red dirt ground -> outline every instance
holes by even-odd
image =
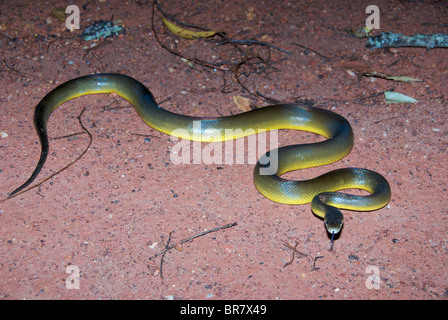
[[[112,95],[88,96],[73,100],[56,110],[49,122],[49,135],[54,138],[81,132],[77,117],[85,106],[82,121],[94,137],[89,151],[74,165],[38,187],[0,204],[0,297],[7,299],[442,299],[448,298],[447,235],[447,145],[448,49],[403,48],[371,50],[365,47],[366,40],[348,36],[345,29],[363,26],[368,15],[364,10],[372,1],[182,1],[172,0],[160,2],[165,12],[182,22],[225,31],[232,39],[257,39],[287,50],[290,54],[257,45],[238,47],[246,53],[262,57],[267,65],[253,59],[239,69],[243,86],[279,101],[312,100],[319,106],[340,113],[351,122],[356,136],[352,153],[337,164],[287,175],[296,178],[308,178],[331,169],[348,166],[367,167],[386,176],[394,193],[387,207],[371,213],[345,213],[346,224],[331,253],[328,249],[329,240],[321,220],[312,215],[309,205],[291,206],[271,202],[258,193],[252,182],[253,164],[171,164],[169,151],[175,144],[168,137],[146,126],[126,101]],[[5,137],[0,138],[0,199],[25,181],[38,162],[39,146],[32,122],[34,107],[43,96],[58,84],[81,75],[102,72],[118,72],[132,76],[148,86],[163,107],[175,112],[197,116],[216,116],[240,113],[232,96],[248,97],[253,105],[267,105],[271,102],[244,90],[231,71],[225,72],[186,62],[164,49],[156,40],[151,28],[151,1],[94,1],[81,8],[81,29],[70,34],[63,23],[51,14],[51,9],[68,5],[62,1],[31,2],[26,0],[0,3],[0,130]],[[448,8],[445,1],[379,1],[374,2],[381,10],[380,30],[372,30],[373,35],[386,30],[408,34],[446,33]],[[237,63],[246,57],[230,44],[217,46],[213,42],[176,38],[163,27],[158,13],[154,22],[160,42],[190,58]],[[38,181],[51,174],[77,157],[88,144],[86,135],[51,140],[50,157]],[[95,20],[110,20],[112,16],[126,25],[126,33],[88,51],[91,43],[76,36]],[[423,80],[423,82],[407,83],[354,75],[356,65]],[[165,253],[162,271],[160,257],[149,262],[149,258],[164,248],[171,232],[171,245],[202,232],[236,222],[236,226],[201,236]],[[381,92],[391,89],[419,100],[417,104],[386,104]],[[311,133],[280,132],[280,144],[306,143],[315,139]],[[66,267],[74,264],[80,270],[80,289],[68,289]],[[371,286],[368,276],[377,271],[381,280],[379,287]],[[285,243],[306,254],[291,261],[292,253]]]

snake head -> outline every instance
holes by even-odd
[[[326,228],[329,233],[333,235],[339,233],[342,227],[343,223],[343,215],[342,213],[339,209],[335,208],[331,208],[325,215],[324,221],[325,225]]]

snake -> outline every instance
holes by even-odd
[[[34,171],[26,182],[9,194],[8,198],[19,194],[34,181],[44,166],[49,152],[49,140],[47,130],[47,123],[53,111],[59,106],[70,99],[91,94],[115,93],[131,103],[143,121],[157,131],[183,139],[204,142],[226,141],[245,137],[263,131],[289,129],[309,132],[326,137],[323,141],[313,143],[282,146],[268,151],[258,159],[254,169],[253,181],[256,188],[261,194],[272,201],[284,204],[297,205],[311,203],[312,213],[323,219],[327,232],[333,236],[341,231],[344,221],[344,217],[341,210],[362,211],[373,211],[383,208],[390,201],[391,191],[388,181],[380,174],[365,168],[345,168],[337,169],[307,180],[290,180],[280,177],[287,172],[326,165],[340,160],[350,153],[354,143],[354,134],[350,123],[342,116],[334,112],[305,104],[295,103],[276,104],[229,116],[215,117],[195,117],[172,112],[158,105],[153,95],[145,85],[131,77],[121,74],[107,73],[81,76],[61,84],[45,95],[35,108],[33,121],[41,146],[40,158]],[[368,195],[356,195],[340,191],[346,189],[359,189],[367,191]],[[233,131],[233,135],[227,135],[225,129],[242,129]],[[200,125],[194,124],[199,121]]]

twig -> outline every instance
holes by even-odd
[[[300,44],[296,43],[291,43],[294,45],[302,48],[313,52],[320,56],[321,57],[327,60],[331,60],[330,58],[322,54],[315,50]]]
[[[401,118],[401,116],[393,116],[395,117],[391,117],[375,121],[374,124],[377,124],[381,122],[394,119],[399,118]]]
[[[116,105],[118,102],[118,100],[114,100],[109,104],[102,107],[101,113],[103,112],[115,110],[124,109],[128,109],[133,108],[131,109],[135,108],[131,105],[122,106],[118,106],[114,107],[113,105]]]
[[[136,136],[145,137],[149,137],[156,138],[160,139],[160,136],[159,136],[148,134],[132,133],[132,132],[129,134]]]
[[[15,73],[15,74],[20,76],[22,78],[26,77],[25,76],[22,72],[14,68],[15,64],[12,66],[9,65],[6,60],[3,60],[3,64],[9,69],[9,74],[11,78],[12,78],[10,74],[11,72]]]
[[[307,255],[301,252],[296,249],[298,245],[297,241],[294,247],[293,247],[287,243],[285,242],[284,241],[284,245],[293,251],[291,260],[284,265],[283,267],[285,268],[287,266],[291,265],[295,257],[295,253],[297,253],[302,256],[307,257]]]
[[[235,222],[230,224],[229,224],[206,231],[197,234],[188,238],[181,240],[181,241],[167,247],[165,247],[165,249],[154,255],[149,258],[148,261],[151,261],[170,250],[177,246],[187,242],[189,242],[197,238],[216,231],[236,226],[238,224]]]
[[[237,64],[234,70],[234,75],[237,82],[240,86],[250,94],[255,94],[262,98],[272,102],[277,103],[281,102],[280,100],[274,99],[266,96],[262,94],[258,91],[255,91],[251,90],[240,81],[238,72],[240,67],[247,62],[252,59],[256,59],[261,60],[266,66],[267,64],[263,58],[257,55],[258,56],[252,56],[248,57],[241,61]]]
[[[290,244],[289,244],[285,242],[283,244],[288,248],[292,250],[293,252],[292,257],[290,261],[284,264],[284,268],[290,265],[291,265],[294,260],[295,256],[296,253],[304,257],[308,257],[308,255],[297,250],[298,242],[297,244],[297,241],[293,248]],[[317,267],[316,266],[316,261],[321,258],[324,258],[324,256],[318,256],[314,258],[310,257],[309,258],[313,260],[313,265],[311,269],[311,271],[315,271],[321,269]]]
[[[160,267],[160,276],[162,280],[163,278],[163,263],[165,255],[167,251],[163,253],[161,258]],[[172,232],[170,232],[169,237],[166,244],[165,248],[166,250],[169,246],[169,244],[171,240]]]
[[[79,132],[67,135],[57,137],[50,139],[53,140],[57,140],[67,138],[73,137],[79,135],[87,133],[84,130],[83,132]]]
[[[254,44],[258,45],[267,46],[277,50],[281,52],[288,53],[286,54],[292,55],[292,53],[284,49],[282,49],[269,43],[264,42],[256,40],[250,39],[246,40],[232,39],[225,38],[225,40],[221,42],[217,43],[217,47],[218,46],[229,43],[238,44],[249,45],[249,46]]]
[[[314,258],[313,263],[313,268],[310,270],[315,271],[321,269],[317,267],[316,266],[316,261],[319,259],[325,257],[323,256],[318,256]]]

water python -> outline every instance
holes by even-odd
[[[11,193],[9,197],[16,195],[32,183],[38,175],[45,163],[49,150],[49,143],[47,131],[47,123],[51,114],[58,106],[71,99],[88,94],[115,93],[129,101],[146,124],[158,131],[184,139],[206,142],[241,138],[251,134],[257,133],[261,130],[288,129],[307,131],[324,136],[327,140],[315,143],[284,146],[270,151],[260,158],[254,168],[254,185],[265,197],[276,202],[287,204],[300,204],[311,203],[313,213],[324,219],[325,226],[332,237],[341,230],[343,223],[343,215],[339,209],[359,211],[373,211],[381,208],[389,202],[391,195],[390,186],[384,177],[372,170],[357,168],[345,168],[332,171],[312,179],[299,181],[283,179],[281,175],[290,171],[326,165],[342,159],[351,151],[354,141],[352,128],[345,118],[333,112],[324,109],[298,104],[281,104],[269,106],[230,116],[218,117],[195,117],[174,113],[164,109],[157,104],[151,92],[140,82],[128,76],[119,74],[95,74],[72,79],[60,85],[47,94],[35,108],[34,123],[41,145],[41,155],[35,170],[27,181]],[[350,188],[362,189],[368,191],[370,195],[353,195],[336,191]],[[224,132],[227,129],[239,129],[236,136],[227,137]],[[194,125],[194,121],[201,121],[199,127]]]

